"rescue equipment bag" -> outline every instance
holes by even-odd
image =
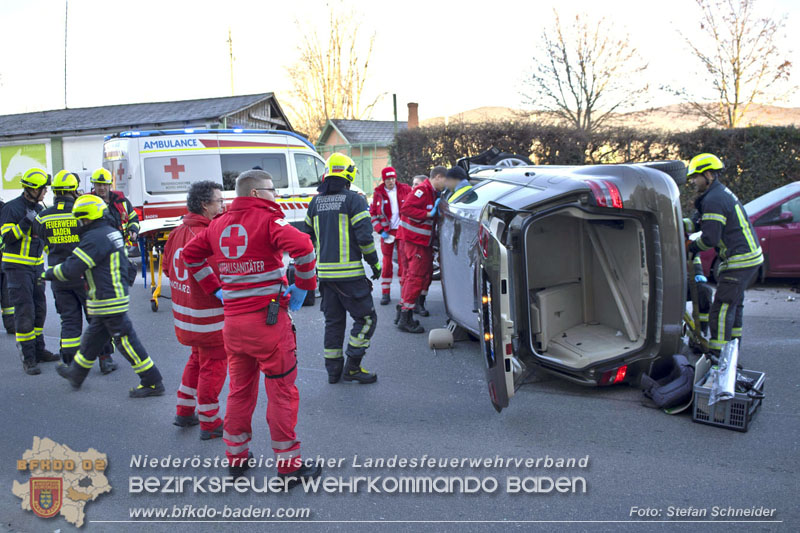
[[[645,396],[653,401],[658,408],[665,409],[688,403],[693,395],[694,375],[694,368],[685,356],[680,354],[675,354],[663,364],[652,368],[652,375],[642,374],[641,379],[641,387]]]

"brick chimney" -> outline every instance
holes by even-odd
[[[407,125],[408,129],[415,128],[419,126],[418,110],[418,103],[408,103],[408,121]]]

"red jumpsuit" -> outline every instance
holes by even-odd
[[[374,190],[373,199],[370,208],[371,220],[376,233],[380,234],[385,231],[396,238],[399,228],[391,229],[392,212],[389,194],[384,184],[380,184]],[[389,293],[393,274],[393,258],[394,248],[397,247],[398,253],[398,275],[401,287],[403,283],[405,260],[402,243],[398,238],[388,244],[382,237],[381,242],[382,261],[381,280],[382,293]],[[405,183],[395,182],[398,208],[402,206],[404,201],[411,192],[411,187]]]
[[[296,471],[300,466],[300,444],[295,433],[299,396],[296,386],[296,342],[292,323],[287,311],[288,298],[281,296],[288,286],[282,256],[285,251],[295,260],[295,285],[300,288],[313,291],[316,287],[316,257],[309,237],[286,222],[278,203],[254,197],[237,197],[225,214],[213,220],[207,229],[185,246],[182,255],[186,266],[206,293],[212,294],[221,286],[224,302],[224,341],[228,355],[230,382],[225,417],[223,439],[227,446],[226,455],[235,467],[247,458],[252,434],[252,415],[257,403],[259,377],[263,373],[268,402],[266,417],[280,474]],[[273,299],[281,303],[276,324],[267,325],[267,307]],[[209,256],[218,264],[219,278],[214,272],[208,261]]]
[[[185,245],[210,224],[211,220],[204,216],[193,213],[184,216],[182,225],[171,232],[164,249],[164,273],[170,280],[175,332],[180,343],[191,348],[191,354],[186,364],[178,391],[177,412],[178,416],[192,416],[197,406],[201,429],[211,432],[223,423],[219,415],[218,397],[227,376],[227,360],[222,333],[224,320],[222,303],[215,296],[206,294],[186,269],[180,256]],[[212,260],[209,265],[218,276],[217,263]]]
[[[428,215],[435,202],[436,192],[429,180],[425,181],[413,189],[400,208],[401,220],[397,238],[402,240],[407,265],[401,294],[402,306],[404,310],[413,309],[420,294],[429,287],[433,266],[433,258],[432,239],[434,219]]]

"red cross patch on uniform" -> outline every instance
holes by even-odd
[[[275,223],[281,226],[285,226],[289,224],[286,220],[282,218],[279,218],[275,220]]]
[[[419,198],[423,195],[423,191],[421,189],[417,189],[414,193],[415,196]]]
[[[247,232],[243,226],[239,224],[234,224],[226,227],[221,233],[219,240],[219,247],[225,257],[232,259],[236,259],[244,255],[247,248],[248,240]]]

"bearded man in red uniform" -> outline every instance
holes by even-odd
[[[207,228],[184,247],[182,257],[191,274],[207,294],[218,294],[224,305],[224,321],[223,334],[228,360],[230,380],[223,431],[230,476],[239,477],[251,466],[249,446],[252,435],[252,415],[257,403],[259,379],[263,372],[268,401],[266,417],[279,474],[290,488],[300,483],[302,479],[318,477],[322,471],[318,465],[303,465],[295,430],[299,400],[295,379],[297,374],[296,339],[289,310],[300,310],[307,291],[316,289],[316,256],[309,236],[292,227],[284,218],[282,210],[274,200],[275,188],[270,174],[259,169],[241,173],[236,181],[236,197],[226,213],[212,221]],[[295,284],[288,286],[283,261],[284,251],[295,260]],[[219,277],[215,273],[207,258],[218,264]]]

